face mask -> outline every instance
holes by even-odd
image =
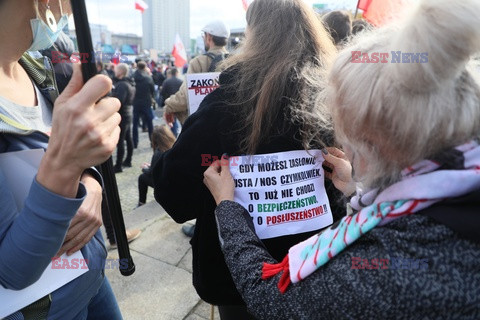
[[[32,43],[30,47],[27,51],[35,51],[47,49],[53,45],[64,28],[64,27],[68,25],[68,17],[65,13],[57,24],[57,31],[53,31],[42,19],[38,17],[30,20],[32,29],[33,39]]]

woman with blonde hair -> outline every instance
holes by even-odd
[[[480,49],[480,1],[424,0],[400,29],[386,27],[360,37],[352,46],[340,53],[331,71],[329,93],[337,137],[344,147],[345,155],[338,157],[328,153],[325,157],[333,169],[331,176],[336,186],[347,194],[352,188],[350,161],[353,167],[353,178],[362,186],[349,202],[354,211],[328,229],[290,248],[289,253],[280,263],[266,251],[250,227],[248,214],[244,208],[233,201],[234,184],[228,168],[217,163],[205,172],[205,180],[218,205],[215,212],[223,251],[235,283],[252,314],[263,319],[438,319],[476,319],[480,317],[480,235],[480,80],[477,72],[469,66],[471,56]],[[387,63],[358,64],[352,62],[352,51],[359,51],[364,54],[401,52],[402,63],[394,63],[392,55]]]
[[[325,105],[321,102],[322,84],[326,82],[326,70],[336,51],[327,33],[311,8],[302,0],[256,0],[249,7],[246,15],[247,25],[245,40],[236,53],[225,60],[220,78],[220,86],[203,100],[198,111],[188,118],[176,143],[171,150],[164,154],[154,169],[155,197],[176,222],[180,223],[197,218],[195,232],[192,240],[193,254],[193,280],[195,288],[202,299],[212,304],[218,305],[222,319],[248,319],[242,299],[235,288],[220,249],[214,217],[215,202],[202,182],[204,172],[214,159],[223,155],[262,154],[295,150],[320,149],[333,143],[333,131]],[[279,258],[286,254],[288,247],[314,234],[317,230],[264,239],[263,243],[273,256]],[[335,215],[344,212],[342,204],[338,203],[339,193],[327,183],[327,192]]]

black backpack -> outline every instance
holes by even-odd
[[[219,63],[228,57],[228,53],[221,53],[217,55],[211,52],[208,52],[204,54],[212,59],[212,60],[211,64],[208,70],[208,72],[215,72],[216,68],[218,64]]]

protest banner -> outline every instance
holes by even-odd
[[[188,74],[186,75],[187,83],[188,94],[189,108],[189,115],[193,114],[198,108],[204,97],[216,89],[219,85],[219,72],[212,72],[210,73],[202,73]]]
[[[235,187],[234,199],[248,210],[252,218],[255,230],[260,239],[267,239],[287,235],[302,233],[321,229],[333,223],[333,218],[324,184],[324,172],[322,165],[324,159],[320,150],[301,150],[259,155],[230,157],[230,170],[234,179]]]

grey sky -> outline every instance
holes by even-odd
[[[142,23],[140,11],[134,9],[134,0],[86,0],[90,23],[106,24],[111,31],[119,33],[129,33],[142,34]],[[243,8],[241,0],[190,0],[190,34],[191,38],[196,38],[200,33],[201,28],[210,21],[219,18],[225,21],[230,28],[237,28],[245,26],[245,12]],[[330,8],[345,8],[353,11],[358,0],[305,0],[308,4],[319,3],[324,3],[328,4]]]

